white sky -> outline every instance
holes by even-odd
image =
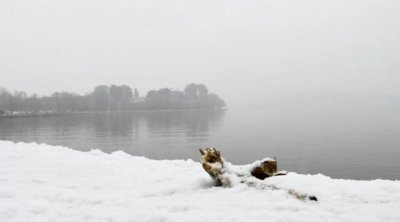
[[[150,89],[165,87],[181,89],[187,84],[193,82],[206,84],[210,90],[220,95],[228,101],[259,97],[271,94],[305,90],[338,90],[360,92],[394,94],[400,94],[400,1],[373,0],[291,0],[268,1],[264,0],[196,0],[111,0],[0,0],[0,85],[11,90],[18,89],[32,93],[49,94],[55,91],[65,90],[81,93],[92,91],[95,86],[101,84],[127,84],[144,94]]]

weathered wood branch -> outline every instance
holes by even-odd
[[[199,149],[201,156],[201,161],[203,169],[209,174],[215,183],[216,186],[231,187],[231,178],[233,177],[240,178],[240,181],[249,185],[250,187],[255,185],[253,181],[249,180],[249,178],[255,178],[263,180],[269,177],[276,176],[286,175],[288,173],[285,171],[278,171],[277,163],[276,159],[266,158],[248,165],[236,166],[224,161],[221,155],[220,151],[215,148],[206,148],[205,150]],[[317,198],[314,196],[309,196],[295,191],[291,189],[292,190],[287,190],[289,194],[301,200],[305,200],[307,199],[317,201]],[[267,185],[263,185],[274,190],[279,189],[279,188],[273,185]]]

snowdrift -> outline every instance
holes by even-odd
[[[302,175],[290,172],[287,176],[269,178],[260,182],[260,186],[250,187],[244,184],[237,184],[231,188],[213,187],[211,179],[203,170],[199,163],[189,160],[168,160],[158,161],[129,155],[122,152],[107,154],[97,150],[82,152],[62,147],[31,143],[16,143],[0,141],[0,221],[74,221],[203,221],[366,221],[400,221],[400,181],[379,180],[363,181],[332,179],[323,175]],[[319,202],[297,200],[283,190],[263,189],[264,185],[274,185],[283,189],[293,189],[318,196]],[[192,152],[199,152],[195,148]]]

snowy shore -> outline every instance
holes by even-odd
[[[0,221],[38,221],[42,222],[53,221],[122,221],[250,221],[400,221],[400,181],[379,180],[363,181],[332,179],[323,175],[302,175],[294,173],[284,176],[271,178],[258,183],[277,186],[283,190],[274,190],[250,187],[242,183],[230,188],[212,187],[211,180],[198,163],[191,160],[170,160],[158,161],[129,155],[122,152],[107,154],[97,150],[82,152],[62,147],[31,143],[14,143],[0,140]],[[318,196],[319,202],[299,201],[288,194],[284,189],[291,189]]]

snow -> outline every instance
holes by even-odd
[[[129,155],[123,152],[107,154],[97,150],[82,152],[63,147],[31,143],[16,143],[0,141],[0,221],[36,221],[41,222],[52,221],[119,221],[235,221],[392,221],[400,221],[400,181],[381,180],[363,181],[335,179],[322,175],[303,175],[290,172],[287,176],[272,177],[263,181],[255,179],[256,185],[251,187],[245,184],[237,183],[232,188],[213,187],[211,179],[198,162],[190,160],[166,160],[158,161]],[[301,201],[288,194],[289,189],[317,196],[319,201]],[[270,189],[271,185],[279,187],[279,191]]]
[[[231,174],[236,174],[234,175],[230,175],[231,179],[238,181],[240,184],[240,181],[243,181],[239,178],[236,177],[241,176],[251,176],[251,171],[256,167],[262,166],[261,165],[261,163],[267,161],[275,161],[274,159],[268,158],[263,158],[265,159],[254,161],[253,163],[245,165],[234,165],[224,160],[225,163],[224,166],[227,170],[228,171],[224,173]],[[283,171],[283,170],[275,173],[274,175],[280,174],[287,174],[287,171]],[[219,168],[217,167],[216,167],[214,168]]]

